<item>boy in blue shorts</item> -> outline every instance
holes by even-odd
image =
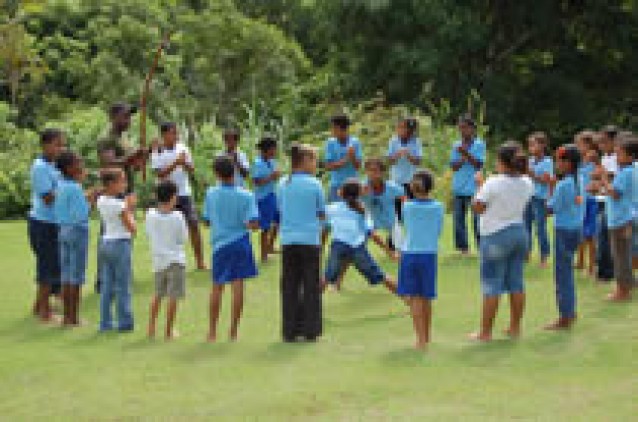
[[[58,236],[58,228],[55,217],[54,209],[55,191],[60,175],[54,163],[57,157],[63,149],[65,141],[63,133],[57,129],[45,129],[41,135],[41,144],[42,154],[34,160],[30,173],[32,195],[31,196],[31,209],[28,220],[28,234],[31,248],[36,258],[36,274],[37,290],[33,308],[34,313],[42,322],[48,322],[52,320],[52,313],[49,300],[50,295],[60,292],[60,266]]]
[[[431,311],[431,301],[437,297],[437,264],[438,244],[442,230],[443,218],[443,207],[441,203],[428,197],[434,186],[433,176],[428,171],[420,170],[415,173],[410,187],[415,198],[405,202],[403,208],[403,220],[406,232],[406,239],[402,251],[399,271],[398,294],[409,301],[413,323],[417,339],[416,348],[423,351],[430,341]]]
[[[69,151],[60,154],[55,163],[62,175],[56,190],[55,213],[59,227],[59,238],[62,296],[64,309],[63,326],[80,326],[79,313],[79,308],[81,296],[81,288],[84,283],[88,257],[89,229],[89,217],[92,203],[96,198],[93,192],[85,193],[81,184],[86,174],[82,160],[78,155]]]
[[[269,254],[275,253],[274,245],[277,235],[279,220],[279,215],[275,190],[275,185],[281,174],[278,168],[276,159],[277,147],[277,141],[272,137],[266,136],[256,145],[261,154],[255,159],[252,171],[252,175],[254,186],[254,192],[257,202],[261,235],[260,243],[261,251],[261,261],[266,262]]]
[[[339,114],[332,117],[331,124],[332,137],[328,139],[325,145],[324,158],[324,163],[325,167],[330,173],[329,191],[328,202],[340,201],[338,191],[343,183],[350,178],[356,177],[363,160],[362,148],[359,140],[355,137],[349,134],[350,120],[347,115]]]
[[[219,184],[209,188],[205,198],[203,218],[211,227],[211,244],[213,248],[212,265],[212,273],[213,285],[210,298],[210,319],[208,341],[215,342],[217,338],[217,328],[223,291],[226,284],[231,284],[232,294],[230,340],[235,342],[243,307],[244,280],[258,276],[251,243],[249,230],[259,229],[258,213],[254,197],[251,193],[235,184],[235,168],[232,158],[225,156],[215,158],[214,169]]]

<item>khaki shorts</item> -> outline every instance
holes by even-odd
[[[186,276],[185,271],[185,266],[178,264],[171,264],[169,267],[159,272],[155,272],[155,292],[158,297],[168,297],[172,299],[179,299],[185,297],[185,280]]]

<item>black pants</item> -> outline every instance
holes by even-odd
[[[397,214],[399,221],[403,222],[402,213],[402,209],[403,203],[402,199],[398,198],[395,201],[396,214]],[[408,199],[412,199],[415,197],[414,196],[411,190],[410,184],[404,184],[402,185],[405,191],[405,195]]]
[[[319,246],[303,245],[287,245],[282,248],[281,290],[282,312],[282,333],[284,341],[292,341],[301,336],[312,341],[322,334],[322,309],[320,279],[320,250]]]
[[[606,204],[603,202],[599,202],[599,232],[597,242],[597,276],[600,280],[604,280],[608,281],[614,279],[614,264],[611,250],[607,219],[605,208]]]

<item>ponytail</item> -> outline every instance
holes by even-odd
[[[360,214],[365,214],[365,207],[359,199],[362,190],[361,185],[359,181],[355,179],[348,179],[343,185],[341,189],[341,195],[344,201],[351,209]]]
[[[500,162],[509,170],[519,176],[527,172],[528,164],[528,159],[521,146],[517,141],[507,141],[497,149],[497,156]]]

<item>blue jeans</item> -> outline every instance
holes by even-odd
[[[453,211],[454,233],[455,248],[460,251],[469,251],[468,233],[466,221],[466,214],[471,205],[472,197],[470,196],[459,196],[455,195],[453,202]],[[479,240],[478,219],[478,215],[471,210],[472,217],[473,229],[477,246],[478,248]]]
[[[566,229],[556,228],[554,241],[555,245],[555,271],[556,297],[560,318],[574,318],[576,314],[576,296],[573,265],[575,253],[582,237],[581,229]]]
[[[494,233],[481,237],[480,250],[480,267],[482,292],[485,297],[492,297],[507,293],[524,293],[524,265],[528,249],[528,237],[523,224],[513,224]]]
[[[533,225],[536,225],[536,233],[538,241],[539,250],[541,259],[544,260],[550,255],[550,247],[546,225],[547,217],[546,203],[544,199],[536,197],[533,197],[527,207],[525,215],[526,227],[529,238],[529,249],[532,250],[533,238]]]
[[[80,285],[84,285],[88,257],[89,229],[88,225],[84,224],[76,225],[60,225],[58,238],[59,242],[61,275],[62,284]]]
[[[105,331],[113,329],[111,306],[115,297],[118,323],[118,331],[131,331],[134,325],[131,304],[131,240],[127,239],[110,240],[102,239],[99,248],[99,252],[101,264],[100,273],[101,288],[100,303],[100,330]]]
[[[356,248],[338,241],[333,241],[331,245],[330,252],[327,262],[325,272],[325,277],[328,282],[332,284],[336,283],[339,276],[349,263],[352,263],[362,276],[372,285],[378,284],[385,280],[386,276],[370,254],[365,243]]]
[[[599,231],[597,239],[597,264],[598,268],[597,273],[597,277],[602,280],[612,280],[614,277],[614,273],[613,258],[611,252],[611,247],[609,239],[609,235],[605,207],[605,202],[599,202],[599,212],[598,216],[599,220]]]

